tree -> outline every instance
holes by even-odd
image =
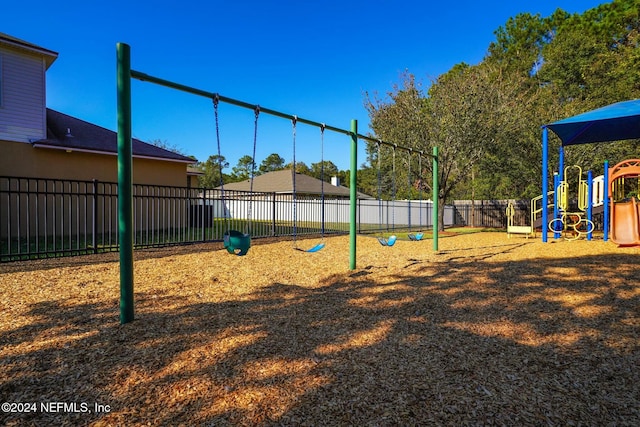
[[[224,156],[212,155],[204,162],[200,162],[195,166],[205,174],[200,179],[200,186],[203,188],[214,188],[221,185],[220,172],[221,166],[223,170],[229,167],[229,165]],[[223,173],[223,177],[225,184],[228,180],[228,176]]]
[[[567,117],[616,102],[640,97],[640,78],[637,71],[640,67],[640,0],[616,0],[609,3],[605,3],[587,11],[581,15],[572,15],[560,23],[552,40],[544,46],[543,52],[544,62],[540,70],[539,77],[552,95],[550,102],[561,107],[559,118]],[[572,164],[578,164],[585,170],[589,169],[601,172],[605,158],[613,164],[637,152],[640,147],[639,141],[626,141],[613,144],[588,144],[570,147],[565,151]]]
[[[405,73],[400,76],[401,84],[394,84],[392,91],[388,92],[386,98],[382,98],[366,93],[365,106],[369,114],[371,127],[376,137],[385,141],[427,152],[431,148],[428,141],[427,106],[426,99],[421,87],[421,83],[416,81],[414,76],[409,73]],[[379,189],[383,198],[388,199],[392,197],[395,183],[396,196],[406,190],[409,178],[406,174],[409,168],[403,167],[396,167],[394,177],[393,170],[393,151],[389,146],[372,143],[367,143],[367,160],[370,166],[374,169],[373,173],[363,175],[367,178],[363,183],[363,188],[368,194],[377,195]],[[396,162],[403,161],[398,159],[400,153],[396,151]],[[380,154],[380,167],[378,168],[378,154]],[[414,167],[414,174],[418,170]]]
[[[165,150],[185,156],[187,156],[183,149],[174,144],[169,144],[168,141],[159,139],[154,139],[156,140],[149,141],[149,143],[155,146]]]
[[[305,174],[307,175],[311,175],[311,170],[308,165],[307,166],[304,162],[298,161],[296,161],[296,165],[295,169],[297,173]],[[292,169],[292,163],[287,163],[284,167],[284,169]]]
[[[255,164],[251,156],[247,155],[243,155],[238,161],[237,165],[232,168],[232,179],[236,182],[245,180],[251,177],[252,173],[255,169]]]
[[[487,192],[493,192],[493,197],[515,197],[530,198],[540,194],[538,186],[540,170],[540,126],[617,101],[640,97],[640,79],[634,70],[638,70],[638,19],[640,0],[617,0],[591,9],[580,15],[571,15],[559,9],[546,18],[524,14],[509,19],[505,26],[496,30],[496,41],[492,43],[484,63],[498,66],[506,76],[520,81],[519,97],[522,101],[513,111],[513,117],[518,120],[510,139],[503,135],[497,139],[495,149],[487,152],[478,165],[476,184],[487,199]],[[579,164],[585,169],[602,170],[602,160],[619,158],[621,152],[631,153],[637,151],[638,145],[632,142],[617,142],[614,146],[610,144],[592,144],[570,147],[566,152],[568,161]],[[551,163],[557,163],[557,148],[561,143],[551,132]]]
[[[367,164],[363,164],[357,172],[357,190],[365,194],[369,195],[373,197],[377,197],[377,193],[378,189],[377,184],[377,170],[373,167]],[[344,181],[342,181],[345,186],[350,186],[350,171],[346,171]]]
[[[339,171],[337,167],[333,162],[326,160],[322,161],[324,162],[312,163],[310,170],[310,175],[318,179],[324,178],[325,181],[330,182],[332,176],[339,176]]]
[[[462,63],[434,80],[426,94],[408,71],[383,99],[366,94],[365,105],[369,113],[373,136],[429,154],[434,144],[440,148],[440,202],[476,195],[481,198],[531,198],[540,194],[541,152],[541,126],[612,102],[640,98],[640,48],[640,0],[613,0],[576,16],[558,9],[549,17],[521,13],[496,31],[496,40],[489,46],[488,54],[480,64],[472,66]],[[604,158],[613,163],[640,150],[640,141],[626,141],[613,144],[590,144],[569,147],[566,151],[572,165],[577,161],[585,170],[601,171]],[[422,181],[430,184],[431,164],[423,159],[423,171],[419,171],[406,155],[396,152],[396,176],[397,196],[410,195]],[[365,192],[377,194],[378,156],[377,143],[367,145],[367,163],[360,174],[358,183]],[[380,156],[380,172],[383,197],[389,197],[393,182],[393,151],[383,144]],[[557,163],[559,140],[551,133],[550,163]],[[412,176],[406,176],[410,168]]]
[[[558,10],[549,18],[542,18],[539,14],[535,15],[524,13],[508,19],[504,26],[499,27],[495,32],[496,40],[489,45],[488,55],[485,59],[501,66],[506,72],[519,74],[525,76],[535,75],[542,62],[542,49],[553,33],[553,23],[561,21],[566,16],[565,12]]]
[[[583,15],[575,14],[562,21],[553,39],[543,47],[544,62],[540,72],[540,78],[554,87],[559,102],[582,102],[587,109],[601,106],[622,100],[640,96],[640,78],[637,72],[640,61],[638,32],[640,28],[640,0],[617,0],[586,11]]]
[[[431,185],[430,180],[424,178],[432,175],[430,157],[433,146],[439,146],[439,194],[431,196],[437,197],[441,206],[454,195],[454,190],[470,178],[472,169],[486,154],[499,147],[498,141],[507,139],[519,130],[513,112],[518,110],[523,101],[518,94],[521,85],[519,80],[513,79],[500,68],[486,64],[471,66],[463,63],[456,66],[433,82],[426,97],[411,74],[403,74],[402,86],[396,86],[389,96],[390,100],[373,102],[369,99],[366,104],[375,134],[383,140],[406,146],[423,153],[427,161],[422,162],[423,172],[412,166],[412,177],[407,176],[409,157],[395,152],[396,167],[393,175],[393,151],[386,147],[386,153],[381,150],[381,166],[382,184],[388,189],[395,177],[397,194],[411,194],[417,183]],[[377,144],[369,144],[369,160],[377,160]],[[443,225],[442,211],[439,224]]]
[[[284,169],[284,165],[285,161],[281,156],[276,153],[272,153],[264,159],[260,165],[258,170],[259,174],[263,174],[269,172],[276,171]]]

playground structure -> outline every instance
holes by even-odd
[[[547,198],[553,200],[546,208],[553,208],[553,214],[547,217],[546,222],[542,216],[542,195],[533,198],[530,202],[530,220],[529,225],[515,225],[516,212],[514,204],[511,200],[506,208],[507,226],[508,238],[515,234],[523,234],[527,237],[535,237],[536,230],[548,226],[548,230],[553,232],[556,239],[562,234],[566,240],[574,240],[585,236],[590,240],[595,227],[593,220],[594,209],[601,211],[605,200],[604,185],[604,175],[593,178],[590,170],[585,181],[581,167],[575,165],[564,168],[562,181],[558,174],[554,174],[554,184],[555,190],[547,192]],[[571,172],[574,172],[574,179],[577,184],[577,189],[572,197],[570,181]]]
[[[640,245],[640,207],[637,197],[640,191],[639,185],[640,169],[640,159],[629,159],[621,162],[611,168],[609,172],[609,182],[608,191],[611,204],[610,237],[613,242],[621,246],[627,246]]]
[[[609,211],[605,218],[604,241],[609,240],[621,246],[631,246],[640,245],[640,203],[637,198],[640,193],[640,159],[626,159],[611,168],[605,163],[605,175],[592,178],[589,170],[587,181],[583,179],[582,169],[575,165],[564,168],[564,180],[559,180],[556,174],[554,185],[557,191],[551,191],[546,194],[554,202],[549,204],[547,208],[553,208],[551,219],[547,221],[548,229],[557,239],[562,234],[566,240],[574,240],[586,235],[590,240],[595,227],[592,218],[593,213]],[[506,212],[508,221],[507,232],[509,237],[514,234],[522,234],[535,237],[536,229],[542,228],[542,196],[531,199],[531,225],[514,225],[515,209],[511,201]],[[569,171],[576,172],[575,179],[578,187],[575,199],[570,197]]]
[[[542,217],[547,219],[549,206],[548,199],[549,195],[548,154],[549,149],[548,132],[550,128],[561,140],[560,155],[561,163],[563,158],[563,150],[565,146],[601,142],[608,142],[640,138],[640,100],[631,100],[616,103],[590,111],[543,126],[542,131]],[[640,244],[637,237],[638,221],[637,204],[636,200],[623,200],[619,202],[614,199],[614,193],[618,185],[611,182],[624,178],[638,177],[638,166],[636,159],[621,161],[610,173],[607,160],[604,165],[604,190],[605,194],[603,206],[603,240],[607,241],[611,229],[613,242],[622,245]],[[548,228],[542,227],[542,242],[548,242]],[[610,220],[613,224],[609,227]]]
[[[411,148],[359,134],[356,120],[351,120],[350,130],[339,128],[242,101],[156,77],[131,69],[130,47],[123,43],[118,43],[116,49],[117,62],[116,73],[117,88],[118,156],[118,212],[119,224],[118,228],[120,260],[120,320],[122,324],[130,322],[134,319],[133,284],[133,237],[132,128],[131,101],[131,80],[135,79],[152,83],[195,95],[249,109],[289,120],[293,123],[301,123],[348,136],[350,140],[351,155],[350,160],[350,225],[349,229],[350,243],[349,270],[356,269],[357,182],[357,144],[359,139],[388,146],[410,152]],[[228,231],[225,246],[229,252],[240,255],[247,252],[250,245],[250,236],[246,233]],[[438,148],[434,146],[432,154],[420,152],[422,156],[430,156],[433,161],[433,179],[432,190],[433,194],[439,194],[438,179]],[[433,250],[438,251],[438,198],[433,197]]]

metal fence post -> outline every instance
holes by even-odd
[[[272,226],[271,224],[272,237],[276,237],[276,211],[277,213],[276,206],[276,194],[274,191],[271,195],[272,199]]]
[[[97,222],[98,200],[97,201],[98,193],[97,189],[98,185],[98,181],[95,179],[93,179],[93,201],[92,206],[93,210],[92,215],[92,241],[93,253],[96,254],[97,252],[97,226],[98,220]]]

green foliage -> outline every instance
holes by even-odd
[[[587,11],[582,15],[573,15],[562,22],[551,42],[545,45],[542,51],[545,61],[540,71],[540,78],[548,84],[552,86],[558,102],[581,102],[585,109],[597,107],[632,98],[637,98],[640,94],[640,77],[637,72],[640,61],[638,32],[640,28],[640,0],[616,0]]]
[[[333,162],[326,160],[322,162],[312,163],[310,169],[310,175],[318,179],[324,178],[325,181],[330,182],[332,176],[338,176],[338,178],[340,174],[337,166]]]
[[[155,146],[165,150],[170,151],[174,153],[189,157],[193,157],[194,156],[189,156],[185,153],[183,149],[178,146],[174,144],[169,144],[167,140],[155,139],[156,140],[149,141],[149,143]]]
[[[366,93],[365,102],[375,137],[428,153],[435,144],[439,147],[440,202],[454,199],[532,198],[540,193],[541,155],[541,126],[598,107],[623,100],[640,98],[640,18],[640,0],[615,0],[580,14],[571,15],[559,9],[550,16],[519,14],[497,30],[484,60],[478,65],[458,64],[430,84],[427,94],[411,73],[401,74],[400,81],[383,98]],[[421,179],[430,184],[430,161],[425,161],[422,172],[404,155],[393,162],[393,155],[386,146],[379,152],[376,144],[367,144],[367,167],[361,171],[361,185],[373,195],[380,189],[384,198],[390,197],[395,186],[396,197],[413,197]],[[601,173],[603,161],[607,158],[611,164],[629,157],[637,157],[640,141],[625,141],[607,144],[592,144],[568,147],[566,164],[579,164],[583,169]],[[557,164],[559,139],[551,134],[550,164]]]
[[[221,169],[223,170],[229,167],[229,164],[223,156],[213,155],[208,158],[206,162],[199,162],[194,166],[205,174],[200,179],[200,186],[203,188],[214,188],[221,185],[220,173]],[[229,176],[223,173],[224,183],[229,182]]]
[[[232,175],[231,175],[233,182],[243,181],[250,178],[253,172],[255,175],[255,163],[250,155],[243,155],[238,161],[237,165],[232,168]]]
[[[495,40],[488,46],[487,55],[479,65],[456,64],[451,70],[425,85],[407,71],[386,94],[366,93],[364,103],[370,118],[371,136],[414,149],[412,154],[383,145],[379,152],[377,143],[367,143],[367,157],[358,174],[358,190],[374,196],[404,198],[431,197],[431,148],[439,146],[440,202],[455,199],[532,198],[540,194],[541,154],[541,126],[577,114],[611,103],[640,97],[640,0],[614,0],[580,14],[570,14],[560,9],[547,17],[524,13],[511,18],[495,31]],[[599,175],[605,158],[613,165],[622,159],[639,156],[640,140],[573,146],[566,149],[566,164],[576,164]],[[258,173],[285,168],[283,159],[274,152],[261,163]],[[250,177],[251,158],[245,155],[233,169],[232,180]],[[344,185],[349,185],[349,171],[339,171],[331,161],[324,160],[325,180],[336,174]],[[321,162],[311,164],[297,163],[296,170],[320,178]],[[559,139],[550,132],[550,165],[557,164]]]
[[[270,172],[284,169],[284,165],[285,161],[280,155],[276,153],[272,153],[263,160],[260,165],[258,169],[258,174],[262,174]]]

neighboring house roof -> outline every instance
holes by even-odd
[[[205,175],[203,171],[196,167],[189,165],[187,167],[187,175],[194,176],[203,176]]]
[[[41,47],[26,41],[17,38],[9,35],[5,33],[0,32],[0,45],[4,45],[13,47],[13,48],[31,53],[35,53],[43,55],[45,60],[46,68],[47,70],[57,58],[59,53]]]
[[[35,141],[31,144],[37,148],[61,149],[111,155],[117,155],[117,133],[112,131],[73,117],[47,108],[47,139]],[[185,163],[195,163],[196,160],[136,139],[132,139],[132,151],[133,157],[144,158]]]
[[[289,194],[293,193],[293,175],[290,169],[270,172],[260,175],[254,177],[253,184],[253,191],[258,192],[272,192],[285,194]],[[322,181],[313,177],[300,173],[296,173],[295,188],[297,194],[311,194],[320,195],[324,189],[324,194],[328,196],[349,198],[350,194],[349,188],[341,186],[335,186],[326,182],[322,186]],[[251,191],[251,183],[248,179],[240,182],[231,183],[223,185],[225,190],[246,191]],[[358,192],[358,198],[373,198],[365,194]]]

